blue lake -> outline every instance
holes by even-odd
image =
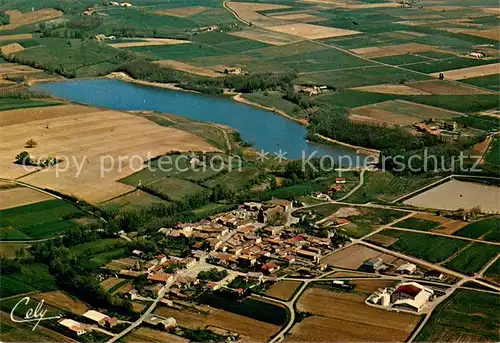
[[[363,162],[363,155],[359,155],[354,150],[338,145],[325,145],[306,142],[307,128],[280,115],[237,102],[225,97],[213,96],[144,86],[112,79],[96,79],[39,84],[32,88],[51,94],[56,97],[93,106],[125,111],[140,110],[149,110],[180,115],[195,120],[217,123],[232,127],[241,134],[242,139],[252,144],[255,150],[269,152],[272,157],[274,152],[285,151],[287,159],[299,159],[303,156],[309,156],[316,151],[316,156],[330,156],[336,160],[340,156],[349,156],[355,159],[356,155]]]

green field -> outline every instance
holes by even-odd
[[[0,238],[6,240],[12,240],[37,239],[55,236],[64,232],[72,228],[78,227],[79,224],[69,218],[76,216],[80,216],[83,214],[79,209],[68,203],[62,200],[49,200],[38,203],[2,210],[0,212]]]
[[[485,271],[484,275],[485,277],[492,280],[497,283],[500,283],[500,259],[498,259]]]
[[[179,201],[188,196],[194,196],[198,194],[204,190],[204,188],[194,183],[184,180],[177,178],[165,178],[152,182],[145,187],[149,190],[153,190],[154,194],[158,194],[167,199],[171,201]]]
[[[440,304],[432,314],[430,320],[424,327],[417,337],[415,341],[420,342],[462,341],[473,342],[498,341],[498,318],[497,311],[498,295],[468,290],[457,289],[447,300]]]
[[[482,65],[494,63],[498,63],[498,60],[485,60],[469,58],[456,57],[449,59],[437,61],[429,61],[407,65],[406,64],[405,68],[416,71],[424,73],[430,73],[443,72],[446,80],[446,71],[451,70],[465,68]]]
[[[469,247],[467,248],[445,265],[449,268],[465,274],[470,274],[474,273],[479,272],[484,265],[485,265],[500,252],[500,247],[496,246],[479,243],[474,243]]]
[[[497,136],[494,140],[485,158],[486,162],[490,163],[496,166],[500,166],[500,140]]]
[[[89,269],[96,270],[103,266],[112,260],[125,257],[125,241],[119,238],[107,238],[76,245],[70,248],[70,252],[78,258],[84,260],[83,265]]]
[[[190,44],[180,44],[168,45],[150,46],[127,48],[127,50],[137,53],[147,55],[157,59],[170,59],[183,61],[198,57],[216,56],[221,55],[228,54],[229,52],[212,46],[200,43],[194,43]]]
[[[499,91],[500,89],[500,74],[495,74],[493,75],[485,76],[466,79],[459,82],[461,82],[472,85],[485,88],[490,89],[494,91]]]
[[[105,44],[101,44],[94,40],[65,39],[55,38],[43,38],[38,40],[40,46],[24,50],[14,54],[17,61],[21,63],[70,77],[91,76],[104,75],[114,70],[120,64],[129,60],[133,57],[125,51],[113,48]]]
[[[140,190],[137,190],[132,192],[105,202],[106,203],[101,204],[107,209],[139,209],[143,207],[148,206],[155,204],[168,204],[168,202],[160,198]]]
[[[499,241],[500,221],[500,217],[493,217],[471,223],[454,233],[454,235],[464,237],[477,239],[483,236],[483,239],[487,239],[488,235],[490,235],[490,238],[497,238],[493,241]]]
[[[388,172],[377,171],[375,172],[365,172],[365,183],[361,188],[346,200],[352,203],[364,203],[372,201],[390,201],[395,199],[398,197],[416,190],[439,179],[439,177],[432,177],[416,175],[412,176],[396,176]]]
[[[481,130],[488,132],[496,131],[500,129],[500,119],[488,116],[474,115],[464,116],[454,117],[453,120],[465,127],[469,127]]]
[[[4,111],[16,109],[36,107],[55,106],[60,105],[61,102],[30,99],[10,98],[0,98],[0,111]]]
[[[397,227],[406,228],[416,230],[428,231],[441,225],[440,223],[427,220],[410,217],[410,218],[404,220],[396,224]]]
[[[468,244],[468,242],[461,240],[438,236],[400,231],[390,229],[383,232],[384,235],[399,238],[396,242],[389,247],[392,249],[398,251],[435,263],[443,261],[447,258],[455,253]]]
[[[271,108],[283,111],[289,115],[294,117],[301,118],[307,118],[306,114],[302,108],[288,100],[284,99],[282,94],[280,92],[272,91],[266,91],[264,92],[257,92],[244,94],[244,98]]]
[[[426,61],[429,61],[429,59],[415,54],[403,54],[405,55],[387,56],[388,57],[375,58],[374,60],[385,63],[393,65],[402,65],[410,63],[414,63]]]
[[[22,265],[21,270],[17,273],[1,276],[2,280],[0,284],[0,297],[4,297],[35,291],[49,291],[57,289],[54,277],[49,274],[47,266],[40,264],[33,263],[33,264]]]

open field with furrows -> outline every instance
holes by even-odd
[[[135,47],[148,46],[167,45],[171,45],[191,43],[190,41],[184,40],[173,39],[151,38],[145,38],[140,41],[135,41],[127,42],[125,41],[117,43],[113,43],[109,44],[111,46],[115,48],[126,48]]]
[[[35,107],[39,108],[52,106],[50,107],[61,105],[61,103],[57,101],[47,100],[28,99],[10,98],[4,98],[0,100],[0,112],[2,112],[18,109],[27,108],[31,108]],[[0,118],[4,119],[3,113],[2,113]]]
[[[285,281],[280,281],[274,284],[266,291],[266,295],[277,298],[284,301],[288,301],[293,295],[297,289],[302,283],[298,281],[291,281],[283,280]]]
[[[6,275],[2,275],[2,283],[0,289],[0,297],[2,298],[25,293],[40,291],[44,292],[49,291],[57,290],[56,282],[53,276],[50,274],[46,265],[33,263],[33,264],[22,265],[21,270],[15,273]]]
[[[179,17],[183,18],[191,16],[197,14],[201,13],[210,9],[209,7],[199,6],[194,6],[190,7],[183,7],[167,9],[159,10],[154,13],[158,14]]]
[[[456,82],[452,82],[444,80],[431,80],[429,81],[422,81],[409,83],[408,86],[430,94],[453,95],[457,95],[464,94],[462,95],[479,94],[494,94],[496,93],[474,87],[470,87]]]
[[[429,213],[417,213],[411,218],[418,220],[423,220],[426,226],[431,226],[433,222],[437,224],[437,225],[429,230],[433,232],[441,233],[451,235],[462,228],[467,225],[467,222],[462,221],[458,220],[453,220],[448,218],[436,216]],[[397,226],[402,227],[399,223]],[[430,223],[426,223],[427,222],[432,222]]]
[[[181,311],[162,306],[155,309],[155,314],[165,317],[172,317],[176,318],[178,325],[192,329],[202,329],[208,326],[214,326],[239,333],[250,338],[251,341],[255,341],[262,342],[267,340],[279,331],[280,327],[240,315],[210,307],[202,306],[203,312],[186,309]]]
[[[382,84],[380,85],[366,86],[358,87],[354,87],[353,90],[364,91],[362,92],[380,93],[384,94],[405,95],[428,95],[429,93],[414,88],[407,85],[395,84]]]
[[[13,322],[10,318],[10,311],[0,311],[1,336],[3,342],[19,342],[23,341],[38,342],[78,342],[71,338],[41,326],[38,326],[36,330],[32,330],[33,328],[32,323],[23,323]]]
[[[365,58],[377,58],[391,56],[395,56],[403,54],[412,54],[422,52],[432,51],[437,50],[435,46],[428,45],[415,43],[408,43],[404,44],[383,46],[378,46],[362,48],[352,49],[350,51],[356,54]]]
[[[51,292],[39,293],[31,297],[39,301],[44,300],[44,303],[56,308],[60,309],[63,311],[70,312],[76,315],[81,315],[89,309],[86,304],[61,291],[53,291]]]
[[[437,227],[441,224],[437,222],[424,219],[414,218],[416,217],[411,217],[399,222],[394,226],[416,230],[429,231]]]
[[[281,21],[268,17],[257,12],[259,11],[272,10],[280,10],[289,8],[290,6],[278,4],[274,4],[243,2],[236,2],[230,1],[226,3],[227,8],[228,7],[238,15],[242,19],[248,22],[252,22],[256,26],[264,26],[275,25]]]
[[[152,190],[156,194],[160,195],[164,198],[170,201],[178,201],[188,196],[195,196],[200,193],[204,190],[204,188],[192,182],[186,180],[175,178],[165,178],[153,182],[147,185],[145,189]]]
[[[92,203],[98,203],[133,190],[130,186],[115,181],[123,178],[142,168],[145,160],[172,150],[197,151],[212,151],[216,149],[198,137],[183,131],[158,125],[146,119],[130,114],[75,105],[57,106],[53,112],[47,108],[37,108],[0,112],[2,120],[1,134],[3,138],[1,147],[3,152],[1,159],[2,171],[1,176],[7,178],[20,177],[38,168],[27,168],[13,163],[15,156],[21,152],[27,139],[32,138],[38,143],[37,147],[29,150],[30,155],[35,159],[40,156],[58,157],[63,161],[57,165],[22,178],[22,180],[39,187],[53,189],[69,195],[75,196]]]
[[[120,238],[108,238],[72,246],[70,250],[75,257],[83,259],[85,267],[89,269],[93,269],[97,270],[113,260],[119,259],[125,257],[127,254],[125,247],[125,241]]]
[[[206,68],[198,67],[191,65],[190,64],[172,60],[161,60],[154,63],[159,65],[168,67],[187,72],[192,74],[211,77],[221,77],[225,74],[215,72],[214,70]]]
[[[500,217],[495,216],[468,224],[468,225],[455,232],[454,235],[463,237],[481,239],[495,241],[500,241]]]
[[[104,290],[107,291],[119,284],[123,281],[126,281],[126,279],[119,278],[115,277],[110,277],[104,280],[100,283]]]
[[[313,40],[316,39],[322,39],[336,37],[346,36],[359,34],[360,32],[352,30],[348,30],[318,25],[302,23],[296,23],[294,24],[287,24],[283,25],[271,26],[265,27],[269,30],[277,32],[282,33],[290,34],[301,38]]]
[[[254,29],[250,30],[245,30],[233,32],[229,33],[235,36],[269,44],[274,45],[284,45],[296,42],[300,40],[300,38],[295,36],[290,35],[277,32],[271,32],[259,29]]]
[[[24,47],[18,43],[12,43],[0,47],[0,51],[1,55],[6,56],[13,54],[20,51],[24,50]]]
[[[472,85],[489,89],[495,91],[500,91],[500,74],[496,73],[491,75],[475,77],[462,80],[460,80],[461,82]]]
[[[291,331],[291,335],[287,341],[304,341],[308,342],[331,341],[404,341],[419,321],[419,317],[407,314],[396,313],[378,309],[368,306],[364,302],[366,296],[343,292],[334,292],[319,288],[309,288],[300,298],[297,304],[297,309],[302,312],[312,313],[311,317],[307,317],[293,327]]]
[[[155,342],[170,343],[188,343],[190,340],[166,332],[153,329],[146,327],[140,327],[140,328],[127,335],[123,337],[123,341],[133,343],[146,342],[157,343]]]
[[[432,314],[431,318],[416,338],[415,342],[436,342],[440,341],[473,342],[492,342],[498,340],[498,324],[497,307],[493,305],[498,303],[498,295],[491,294],[467,290],[458,289],[447,300],[440,304]]]
[[[451,70],[447,70],[444,72],[445,76],[445,79],[458,80],[481,77],[485,76],[494,75],[498,74],[500,66],[500,63],[493,63],[491,64],[483,65]],[[439,76],[439,72],[431,74],[431,76],[437,77]]]
[[[381,234],[399,239],[389,247],[390,249],[414,256],[433,263],[442,262],[468,245],[467,241],[460,240],[446,237],[429,235],[417,233],[393,230],[384,230]]]
[[[25,187],[14,187],[12,188],[4,189],[0,189],[0,210],[22,206],[36,203],[53,199],[52,197],[44,193],[39,192]]]
[[[407,194],[435,181],[439,180],[439,177],[417,176],[396,176],[388,172],[377,171],[365,173],[365,183],[360,189],[348,198],[348,201],[354,203],[365,203],[371,201],[391,201],[396,199],[400,196]]]
[[[464,250],[460,252],[457,256],[444,265],[449,268],[460,272],[466,274],[471,274],[479,272],[488,262],[497,256],[500,252],[500,247],[496,246],[488,245],[480,243],[474,243],[468,247]]]
[[[28,11],[24,13],[17,10],[6,11],[6,13],[10,18],[10,24],[0,26],[0,30],[12,30],[24,25],[45,21],[60,17],[63,15],[63,12],[55,9],[42,9],[44,10],[33,11],[35,12]]]
[[[38,239],[52,237],[79,226],[79,225],[72,217],[76,218],[84,216],[84,213],[72,205],[62,200],[54,199],[39,202],[22,206],[0,210],[0,237],[4,240],[11,240]]]
[[[498,71],[498,59],[492,59],[484,60],[471,58],[459,57],[454,58],[435,61],[427,61],[404,66],[408,69],[416,71],[423,73],[431,74],[431,76],[439,77],[439,73],[443,71],[445,80],[448,79],[454,80],[453,77],[448,78],[448,72],[446,71],[451,71],[468,68],[485,67],[485,70],[490,70],[490,65],[497,65],[497,73]]]
[[[451,210],[456,210],[460,208],[470,209],[479,206],[484,213],[496,213],[500,212],[500,205],[498,201],[498,187],[469,182],[465,182],[456,180],[452,180],[433,188],[404,201],[404,204],[418,207]],[[442,198],[442,194],[447,194],[446,199]]]
[[[380,252],[369,248],[362,245],[357,244],[348,247],[325,258],[321,262],[332,266],[341,268],[357,270],[366,260],[373,258],[382,258],[386,263],[390,263],[399,259],[397,258]]]

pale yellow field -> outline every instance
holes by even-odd
[[[494,29],[480,30],[467,30],[459,31],[459,32],[464,34],[476,36],[489,39],[500,41],[500,31],[499,27]]]
[[[125,336],[123,339],[124,342],[137,343],[149,342],[154,343],[188,343],[189,340],[166,332],[153,329],[146,327],[140,327],[139,329]]]
[[[19,65],[11,63],[0,64],[0,75],[9,74],[26,74],[40,72],[41,70],[30,67],[29,66]]]
[[[408,95],[427,95],[431,93],[429,93],[406,85],[402,85],[398,84],[396,85],[390,84],[384,84],[380,85],[366,86],[351,88],[359,91],[370,92],[387,94]]]
[[[297,281],[283,280],[285,281],[280,281],[274,284],[267,290],[266,294],[273,297],[286,301],[288,301],[293,295],[296,290],[300,286],[301,282]]]
[[[361,32],[357,31],[335,28],[317,25],[302,23],[298,23],[294,24],[289,24],[285,25],[271,26],[267,27],[267,29],[277,32],[291,34],[302,38],[309,39],[319,39],[335,37],[358,34]]]
[[[10,18],[10,24],[0,26],[0,30],[12,30],[20,26],[34,23],[43,21],[47,21],[56,18],[61,17],[64,13],[58,10],[52,9],[44,9],[36,11],[23,13],[17,10],[10,10],[5,12]]]
[[[419,90],[425,93],[426,91],[428,94],[451,95],[459,95],[482,94],[495,94],[495,92],[470,86],[465,84],[461,84],[456,82],[452,82],[444,80],[431,80],[427,81],[420,81],[408,83],[408,86],[418,91]]]
[[[206,68],[194,66],[183,62],[171,60],[161,60],[159,61],[155,61],[154,63],[172,68],[183,71],[193,74],[204,76],[213,77],[220,77],[225,75],[216,71]]]
[[[143,38],[144,41],[138,42],[128,42],[114,43],[108,44],[111,46],[117,48],[124,48],[135,47],[148,46],[167,45],[184,44],[191,43],[190,41],[184,40],[172,39],[150,38]]]
[[[165,15],[183,18],[187,17],[204,12],[210,9],[210,8],[202,6],[193,6],[191,7],[183,7],[164,10],[160,10],[153,12],[156,14]]]
[[[230,1],[226,3],[226,6],[235,12],[239,17],[245,21],[250,22],[256,26],[265,26],[281,24],[279,20],[263,15],[257,12],[258,11],[289,8],[291,6],[273,4],[259,3],[250,3],[236,2]]]
[[[296,42],[300,40],[298,37],[286,34],[269,32],[264,30],[256,29],[251,30],[247,30],[234,32],[230,32],[229,34],[240,37],[262,42],[267,43],[273,45],[284,45]]]
[[[17,187],[4,190],[0,190],[0,210],[17,207],[40,202],[48,200],[55,199],[54,198],[46,194],[24,187]]]
[[[476,77],[492,75],[500,73],[500,63],[495,63],[491,64],[452,70],[444,71],[445,79],[455,80],[459,80]],[[430,74],[428,74],[434,77],[439,77],[439,72]]]
[[[77,315],[81,315],[87,311],[88,309],[87,305],[84,303],[71,297],[65,293],[61,291],[50,291],[52,292],[39,293],[31,297],[38,300],[44,300],[45,303],[56,308],[66,311],[70,312]]]
[[[385,342],[404,341],[420,320],[418,316],[387,311],[368,306],[364,302],[365,297],[362,295],[342,292],[334,292],[318,288],[309,288],[300,298],[296,306],[299,311],[311,313],[313,316],[306,318],[292,328],[290,337],[285,341],[294,342],[292,341],[317,342],[325,341],[332,342],[353,342],[358,341]],[[389,284],[385,281],[361,281],[360,287],[367,291]],[[374,282],[373,286],[368,284]]]
[[[25,33],[27,34],[20,34],[6,35],[0,36],[0,45],[5,41],[10,41],[21,40],[30,39],[34,36],[30,33]]]
[[[7,55],[11,54],[24,50],[24,47],[18,43],[12,43],[0,47],[0,50],[3,55]]]
[[[22,177],[22,181],[44,188],[56,190],[65,194],[75,196],[91,203],[98,203],[132,190],[133,188],[116,181],[141,169],[145,160],[174,150],[183,151],[213,151],[217,150],[197,136],[180,130],[160,126],[148,120],[132,114],[74,105],[68,105],[48,108],[35,108],[0,112],[1,124],[0,133],[2,137],[0,148],[2,152],[0,159],[1,172],[0,177],[9,178]],[[21,177],[38,168],[17,165],[13,163],[16,155],[24,149],[24,144],[28,138],[33,138],[39,145],[29,151],[33,158],[44,156],[58,157],[63,161],[56,166],[41,170],[28,176]]]
[[[322,262],[332,266],[336,266],[341,268],[352,269],[357,269],[367,260],[379,256],[380,252],[366,247],[362,245],[352,245],[344,249],[329,256],[325,259],[322,260]]]
[[[304,22],[315,22],[320,21],[328,19],[326,18],[314,15],[307,13],[293,13],[291,14],[273,15],[273,18],[283,20],[299,21]]]

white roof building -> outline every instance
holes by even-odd
[[[82,315],[86,318],[97,323],[100,323],[109,318],[109,316],[94,310],[89,310]]]
[[[416,271],[417,267],[415,264],[408,263],[404,263],[406,264],[403,264],[397,268],[397,272],[403,274],[412,274]]]
[[[393,301],[393,307],[399,307],[405,309],[411,309],[420,312],[427,303],[434,295],[434,291],[415,282],[408,282],[400,284],[394,292],[391,297]]]
[[[71,319],[63,319],[59,321],[59,324],[63,326],[77,334],[79,336],[87,332],[86,331],[85,329],[84,329],[82,324],[78,322]]]

